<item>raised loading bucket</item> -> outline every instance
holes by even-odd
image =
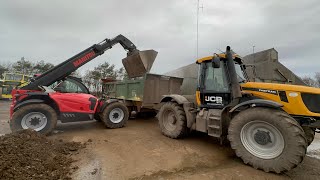
[[[154,62],[158,52],[154,50],[145,50],[143,51],[137,51],[122,60],[122,62],[128,74],[129,78],[139,77],[150,71]]]

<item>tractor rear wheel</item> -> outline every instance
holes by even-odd
[[[110,104],[104,109],[104,110],[101,117],[106,127],[111,129],[120,128],[126,125],[127,122],[129,118],[129,111],[128,109],[123,103],[119,102],[114,102]]]
[[[46,104],[32,104],[21,107],[13,113],[12,119],[10,121],[10,127],[12,132],[13,132],[24,129],[32,129],[38,132],[46,135],[52,132],[52,130],[56,127],[57,121],[57,115],[54,109],[48,105]]]
[[[181,138],[186,136],[187,134],[187,127],[186,116],[184,111],[183,108],[176,103],[172,102],[166,102],[160,109],[158,115],[158,119],[160,128],[163,134],[168,137],[175,139]]]
[[[315,135],[315,129],[308,127],[302,126],[304,127],[302,127],[305,133],[307,139],[308,145],[308,146],[313,142]]]
[[[257,169],[261,169],[267,172],[271,172],[280,173],[284,171],[288,171],[298,165],[303,159],[306,153],[307,145],[305,134],[301,126],[291,117],[286,113],[282,111],[274,109],[257,107],[259,108],[250,108],[239,113],[232,119],[228,131],[228,136],[232,149],[234,149],[237,156],[243,160],[245,164],[249,164]]]

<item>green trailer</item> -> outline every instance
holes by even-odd
[[[125,103],[128,109],[131,114],[142,112],[155,112],[159,103],[164,95],[173,94],[181,94],[181,87],[183,80],[183,78],[155,74],[147,73],[143,76],[135,79],[118,81],[114,80],[103,80],[102,87],[102,92],[107,98],[116,99]]]

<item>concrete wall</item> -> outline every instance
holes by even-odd
[[[243,61],[245,65],[246,63],[247,68],[246,72],[247,72],[250,81],[266,82],[279,83],[284,83],[301,85],[305,85],[305,83],[296,75],[290,70],[278,61],[278,52],[273,48],[271,49],[265,50],[263,51],[248,55],[243,57]]]
[[[244,64],[248,65],[246,71],[249,77],[249,81],[280,83],[285,83],[301,85],[305,85],[305,83],[289,69],[279,62],[278,57],[278,52],[274,48],[248,55],[243,57]],[[195,63],[193,63],[166,73],[164,75],[188,78],[188,83],[184,83],[183,86],[191,86],[190,82],[197,82],[193,80],[197,78],[198,70],[199,66]]]

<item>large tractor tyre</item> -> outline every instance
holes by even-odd
[[[19,130],[26,129],[32,129],[40,133],[47,135],[51,133],[56,126],[57,124],[57,115],[54,109],[48,105],[44,104],[31,104],[22,107],[15,111],[11,120],[10,121],[10,127],[12,132],[15,132]]]
[[[183,108],[176,103],[172,102],[167,102],[161,107],[158,113],[158,118],[159,124],[162,134],[168,137],[175,139],[182,138],[186,136],[188,131],[187,130],[186,114],[185,113]]]
[[[128,109],[123,103],[119,102],[114,102],[107,106],[104,110],[101,117],[106,127],[111,129],[120,128],[125,126],[129,118],[129,111]]]
[[[228,136],[232,149],[234,149],[237,156],[243,160],[245,164],[249,164],[255,168],[264,170],[266,172],[271,172],[280,173],[284,171],[288,171],[298,165],[303,159],[306,153],[307,145],[305,134],[301,126],[291,117],[286,113],[279,110],[267,108],[249,108],[249,109],[242,111],[233,118],[228,129]]]
[[[305,133],[307,139],[308,145],[308,146],[313,142],[315,135],[315,129],[308,127],[302,126],[304,127],[302,127]]]

